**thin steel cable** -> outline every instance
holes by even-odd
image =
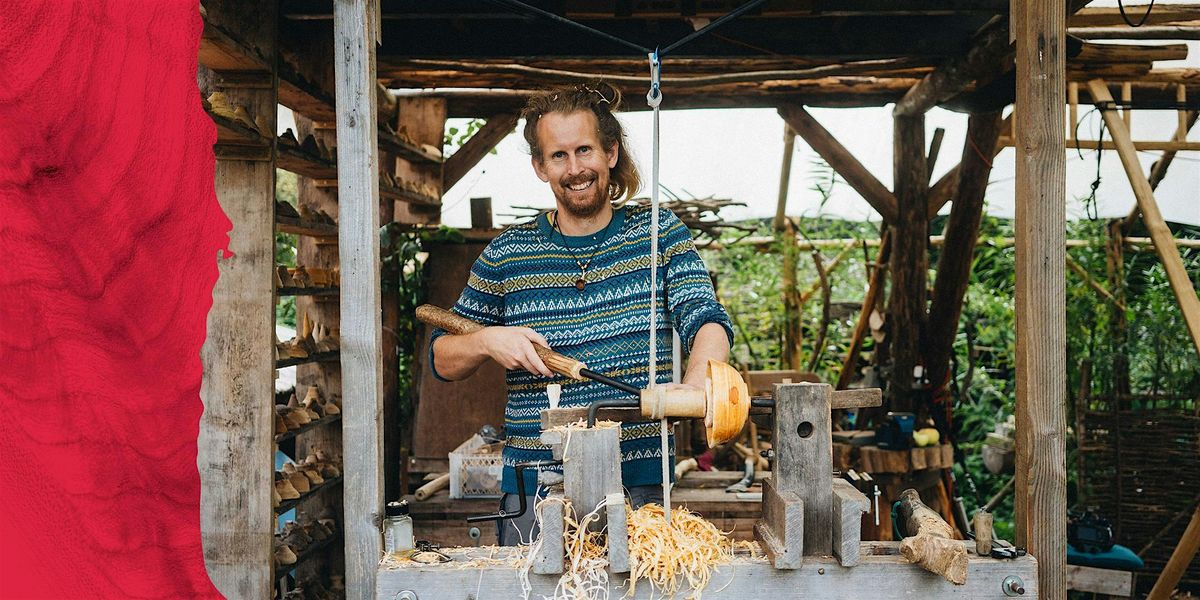
[[[593,35],[637,51],[640,55],[649,53],[650,49],[605,32],[555,14],[517,0],[486,0],[489,2],[533,14],[564,25],[570,26]]]
[[[704,27],[682,38],[658,52],[659,57],[663,56],[680,47],[710,32],[750,10],[764,3],[766,0],[751,0],[732,11],[713,21]]]

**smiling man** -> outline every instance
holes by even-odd
[[[438,379],[453,380],[467,377],[488,359],[508,368],[502,508],[515,513],[518,503],[514,464],[551,458],[551,450],[540,442],[539,412],[549,407],[546,385],[562,384],[561,407],[584,406],[598,399],[623,397],[624,393],[596,382],[572,380],[552,373],[538,357],[532,344],[541,344],[583,361],[594,371],[646,388],[649,377],[650,283],[650,209],[632,206],[615,208],[613,202],[633,196],[641,185],[637,169],[626,148],[622,126],[613,114],[621,95],[608,85],[598,84],[548,92],[531,97],[522,114],[533,170],[553,190],[557,208],[527,223],[515,225],[496,237],[474,264],[467,284],[453,311],[489,327],[470,335],[433,334],[430,362]],[[686,227],[668,210],[659,215],[659,252],[657,286],[656,380],[668,384],[672,373],[671,328],[678,332],[689,357],[683,384],[703,387],[707,359],[725,360],[733,338],[728,316],[716,300],[709,276]],[[622,478],[635,509],[646,502],[661,502],[661,447],[657,423],[624,423],[621,432]],[[518,521],[501,521],[499,544],[512,545],[535,538],[532,510]],[[526,480],[526,494],[535,494],[536,480]]]

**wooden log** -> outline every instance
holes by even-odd
[[[1142,214],[1142,219],[1149,232],[1182,312],[1196,351],[1200,355],[1200,300],[1184,266],[1172,233],[1163,219],[1153,195],[1153,191],[1143,172],[1125,124],[1111,108],[1104,108],[1102,112],[1105,122],[1109,129],[1132,187]],[[1088,84],[1094,98],[1100,103],[1111,104],[1112,98],[1102,80],[1093,80]]]
[[[849,567],[857,565],[860,559],[862,514],[869,510],[868,498],[846,480],[838,478],[833,480],[833,555],[837,557],[842,566]]]
[[[945,173],[930,189],[928,197],[927,217],[931,219],[935,217],[944,205],[952,199],[956,192],[959,177],[958,171],[961,167],[961,163]],[[1000,131],[1000,136],[992,146],[989,155],[987,147],[979,148],[985,154],[986,162],[990,164],[1004,147],[1000,140],[1006,135],[1011,136],[1012,126],[1012,114],[1004,118]]]
[[[1200,548],[1200,504],[1195,510],[1191,519],[1181,538],[1147,598],[1147,600],[1167,600],[1175,590],[1176,586]]]
[[[972,82],[988,83],[1004,72],[1010,64],[1013,53],[1009,35],[1009,24],[1007,19],[1000,19],[990,24],[972,40],[970,49],[964,55],[953,57],[940,65],[917,84],[913,86],[894,107],[893,117],[913,117],[923,115],[932,107],[959,94]]]
[[[1065,193],[1064,104],[1065,90],[1065,26],[1066,4],[1064,0],[1031,0],[1014,4],[1017,47],[1016,105],[1019,116],[1014,128],[1018,142],[1016,160],[1016,352],[1017,378],[1016,539],[1037,559],[1039,596],[1047,600],[1065,600],[1066,524],[1062,517],[1066,509],[1065,431],[1065,289],[1065,215],[1061,205]]]
[[[981,556],[990,556],[991,548],[993,537],[993,518],[991,513],[980,509],[975,515],[973,519],[973,531],[976,543],[976,553]]]
[[[502,140],[513,131],[518,121],[518,114],[514,112],[507,112],[492,116],[449,158],[445,160],[442,176],[442,190],[449,190],[465,175]]]
[[[414,496],[418,501],[422,501],[426,500],[439,490],[447,488],[449,484],[450,477],[449,473],[443,473],[435,478],[431,481],[423,485],[415,491]]]
[[[1112,27],[1072,27],[1066,32],[1073,36],[1087,40],[1100,39],[1127,40],[1200,40],[1200,26],[1184,25],[1168,26],[1147,26],[1132,28],[1126,26]]]
[[[334,21],[337,122],[339,222],[339,252],[342,261],[341,274],[343,398],[344,526],[346,597],[351,600],[370,600],[376,597],[374,575],[382,549],[378,526],[383,513],[382,381],[380,277],[378,161],[374,54],[376,43],[370,0],[335,0]]]
[[[1114,27],[1126,26],[1120,7],[1085,7],[1078,11],[1067,20],[1072,27]],[[1147,16],[1144,26],[1162,25],[1176,22],[1200,20],[1200,5],[1192,4],[1161,4],[1154,7]],[[1127,18],[1138,22],[1150,6],[1145,3],[1129,4],[1123,7]]]
[[[921,341],[926,317],[928,256],[927,248],[928,226],[927,208],[928,174],[925,162],[924,119],[922,115],[917,117],[901,116],[894,118],[894,190],[898,208],[891,239],[890,271],[892,287],[888,301],[888,346],[893,365],[889,382],[890,408],[899,411],[912,410],[912,395],[913,371],[921,357]]]
[[[784,230],[784,221],[786,217],[786,205],[790,182],[790,178],[796,133],[790,126],[785,123],[784,130],[784,145],[780,175],[780,182],[778,191],[776,211],[773,223],[773,229],[778,232]]]
[[[902,541],[900,547],[901,553],[910,561],[933,573],[937,574],[956,585],[966,584],[968,557],[965,546],[960,542],[954,540],[953,528],[944,521],[937,513],[924,504],[916,490],[908,489],[900,494],[896,517],[904,523],[906,536]]]
[[[946,239],[939,258],[924,347],[924,362],[929,380],[935,388],[940,388],[948,379],[949,364],[962,307],[962,301],[969,281],[983,208],[985,192],[991,171],[991,160],[980,152],[981,148],[993,148],[1000,131],[1002,120],[999,112],[970,116],[959,168],[955,198],[945,230]]]
[[[779,113],[784,120],[798,134],[856,191],[889,223],[897,216],[897,199],[843,146],[801,106],[789,104],[779,107]],[[923,159],[924,148],[922,143],[921,151]]]

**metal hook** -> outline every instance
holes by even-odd
[[[647,103],[650,108],[658,108],[661,103],[662,98],[661,89],[661,64],[657,50],[648,54],[650,70],[651,86],[647,94]]]

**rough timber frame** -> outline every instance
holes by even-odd
[[[1151,69],[1149,61],[1179,58],[1178,46],[1117,48],[1085,42],[1078,57],[1064,56],[1068,15],[1081,1],[1034,0],[1010,3],[1019,9],[982,29],[967,54],[915,62],[908,59],[833,62],[803,59],[755,62],[749,73],[722,75],[735,60],[683,59],[681,90],[676,107],[767,106],[774,108],[889,222],[893,274],[901,274],[927,258],[927,222],[948,201],[954,200],[946,245],[969,257],[988,162],[1010,137],[1018,148],[1018,360],[1018,417],[1022,422],[1016,487],[1020,538],[1038,559],[1039,580],[1028,584],[1045,598],[1065,597],[1063,524],[1056,518],[1065,506],[1062,397],[1063,293],[1065,244],[1061,211],[1054,211],[1063,195],[1062,105],[1066,81],[1084,82],[1096,77],[1133,90],[1148,102],[1200,97],[1200,72]],[[446,116],[492,117],[476,137],[447,162],[426,161],[420,174],[447,190],[514,125],[524,91],[593,70],[641,78],[642,61],[605,58],[547,59],[517,70],[488,57],[472,61],[375,56],[381,39],[377,0],[335,0],[332,13],[310,16],[334,21],[334,94],[325,95],[293,77],[281,79],[288,65],[274,56],[274,40],[251,39],[255,52],[272,58],[256,65],[236,62],[240,49],[215,36],[203,51],[228,52],[233,61],[223,81],[254,103],[298,103],[337,122],[339,177],[336,181],[341,210],[338,237],[342,268],[344,410],[346,495],[344,521],[348,595],[359,600],[377,596],[378,519],[384,502],[383,365],[378,235],[380,195],[403,203],[432,204],[398,190],[380,190],[377,172],[388,156],[420,156],[420,151],[375,134],[378,120],[399,124],[395,93],[376,94],[376,77],[416,88],[453,82],[476,90],[407,93],[408,98],[436,97],[429,111]],[[220,439],[212,419],[235,418],[251,426],[227,432],[218,452],[232,453],[231,467],[214,459],[200,465],[207,493],[223,485],[224,502],[207,510],[205,535],[214,579],[230,596],[256,596],[270,575],[269,532],[260,531],[270,501],[260,468],[239,468],[240,456],[267,454],[269,412],[229,392],[241,385],[267,395],[269,368],[215,352],[215,337],[205,349],[206,444]],[[931,186],[928,175],[936,154],[925,147],[923,115],[930,107],[998,75],[1015,60],[1019,118],[1001,123],[993,111],[973,115],[969,135],[983,155],[964,146],[961,164]],[[894,189],[889,191],[805,111],[804,106],[880,105],[896,101]],[[901,335],[911,343],[926,338],[944,347],[945,332],[935,328],[960,304],[963,264],[940,264],[927,326],[924,275],[895,278],[894,314],[904,315]],[[267,271],[261,260],[222,269],[209,330],[226,327],[241,346],[269,339],[269,324],[232,319],[240,309],[224,293],[230,286],[247,305],[270,306]],[[235,236],[268,226],[272,215],[257,203],[272,195],[269,179],[246,155],[229,154],[218,166],[218,178],[229,169],[245,169],[246,203],[224,205],[236,222]],[[1077,33],[1099,40],[1116,21],[1111,12],[1084,10],[1069,19]],[[268,237],[252,233],[255,241],[236,253],[247,259],[269,250]],[[1085,101],[1104,102],[1111,89],[1096,81],[1087,85]],[[1175,244],[1151,227],[1156,248],[1166,263]],[[991,15],[1003,3],[979,1],[963,11]],[[1164,29],[1197,16],[1186,11],[1154,26]],[[936,17],[940,3],[929,0],[913,11]],[[1192,335],[1197,336],[1195,312],[1181,296]],[[1195,32],[1145,30],[1144,35],[1190,35]],[[1153,197],[1139,193],[1140,210],[1153,209]],[[1168,151],[1189,147],[1181,138],[1161,147]],[[879,572],[910,577],[889,564]],[[1083,66],[1066,63],[1082,56],[1093,62]],[[848,590],[864,584],[844,575]],[[871,2],[858,2],[843,11],[861,10]],[[209,10],[232,2],[204,1]],[[270,84],[252,83],[268,72]]]

